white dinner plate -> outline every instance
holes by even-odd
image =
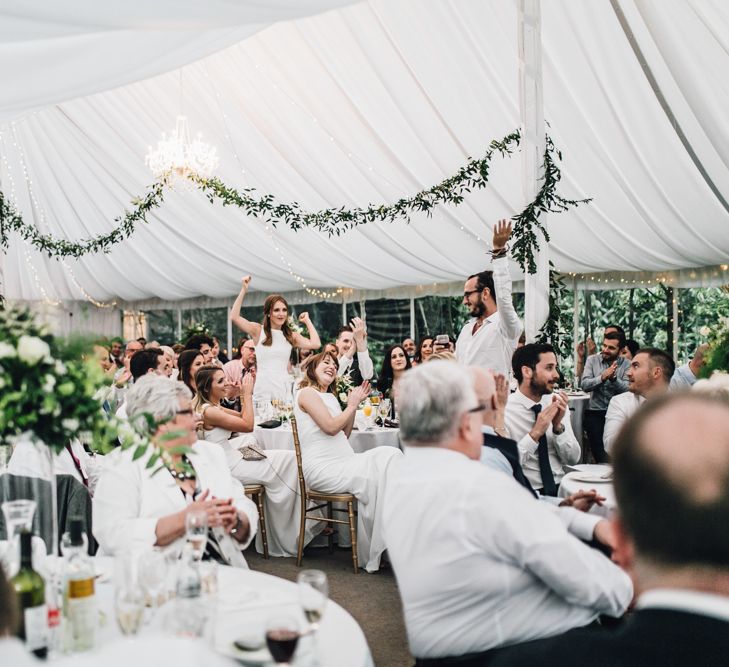
[[[224,655],[244,664],[259,665],[263,665],[270,664],[273,660],[270,652],[264,642],[261,648],[250,651],[239,650],[232,642],[217,647],[218,651]]]
[[[570,480],[582,482],[597,483],[612,483],[613,479],[611,474],[607,477],[601,475],[586,473],[572,473],[570,476]]]

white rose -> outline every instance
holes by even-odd
[[[56,379],[53,375],[47,374],[44,378],[44,383],[42,389],[44,393],[51,393],[56,385]]]
[[[703,337],[708,337],[711,331],[709,327],[707,326],[703,326],[699,329],[699,334]]]
[[[0,358],[10,358],[16,356],[16,351],[13,345],[6,342],[0,342]]]
[[[339,398],[340,402],[345,403],[347,402],[347,395],[343,392],[339,394]]]
[[[58,360],[55,363],[55,373],[58,375],[65,375],[66,373],[66,367],[62,361]]]
[[[50,356],[50,349],[49,345],[39,338],[32,336],[24,336],[19,337],[18,346],[18,356],[21,360],[29,365],[35,365],[41,360]]]
[[[66,430],[74,433],[78,430],[80,425],[78,420],[74,418],[62,419],[61,423],[62,427]]]

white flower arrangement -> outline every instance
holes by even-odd
[[[337,377],[335,381],[335,393],[342,408],[346,408],[348,396],[354,387],[354,384],[348,371],[342,375]]]
[[[292,314],[288,318],[287,323],[290,330],[293,333],[303,334],[304,330],[300,325],[298,321],[297,321]]]

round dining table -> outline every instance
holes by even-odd
[[[618,508],[612,481],[612,466],[604,464],[579,464],[571,467],[571,471],[562,478],[558,493],[559,497],[564,498],[581,490],[595,490],[606,499],[601,506],[594,505],[590,511],[609,518]]]
[[[207,605],[207,621],[203,637],[196,640],[217,653],[231,658],[244,665],[273,665],[272,659],[265,646],[265,626],[268,619],[283,616],[296,618],[302,631],[308,627],[299,601],[297,584],[278,577],[246,569],[217,566],[218,591],[216,595],[204,596],[203,604]],[[363,632],[357,623],[343,607],[329,599],[316,634],[306,633],[300,638],[291,667],[373,667],[373,660]],[[115,619],[114,592],[114,560],[110,558],[96,558],[96,568],[101,574],[97,581],[97,603],[104,619],[98,634],[97,647],[101,648],[122,637]],[[181,613],[174,598],[161,606],[152,620],[140,628],[139,636],[169,634],[174,631],[175,617]],[[257,643],[264,647],[253,651],[241,651],[234,646],[234,642],[241,639],[252,646]]]
[[[349,441],[355,453],[362,453],[381,446],[387,446],[401,449],[399,434],[399,428],[385,428],[375,427],[370,430],[360,430],[354,429],[349,436]],[[254,433],[259,444],[265,449],[294,449],[292,429],[285,423],[277,428],[269,429],[256,426]]]

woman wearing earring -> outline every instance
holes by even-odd
[[[273,397],[285,397],[292,381],[288,368],[292,348],[307,350],[317,350],[321,345],[320,338],[307,313],[301,313],[299,320],[307,329],[309,338],[291,330],[288,321],[288,304],[282,296],[277,294],[269,295],[264,302],[264,315],[262,323],[251,322],[240,315],[240,311],[251,280],[251,276],[243,277],[241,290],[231,309],[230,319],[238,328],[251,337],[256,344],[257,375],[255,386],[254,400],[269,400]]]

